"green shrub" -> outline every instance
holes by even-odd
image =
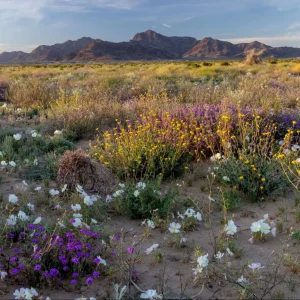
[[[161,186],[157,183],[146,183],[140,182],[136,184],[128,184],[116,191],[114,195],[115,200],[114,200],[119,208],[119,213],[122,213],[132,218],[150,218],[154,213],[159,215],[161,217],[165,217],[169,214],[171,205],[175,195],[174,191],[169,190],[166,194],[162,195],[159,190]]]
[[[257,201],[264,200],[265,195],[266,196],[280,193],[289,183],[283,172],[280,164],[276,161],[270,158],[268,159],[257,156],[250,156],[243,156],[243,160],[233,157],[228,158],[217,162],[217,169],[215,169],[216,177],[221,181],[245,193],[253,201]]]

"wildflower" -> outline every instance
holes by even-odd
[[[38,264],[39,265],[35,265],[34,270],[37,271],[41,270],[42,266]]]
[[[65,192],[67,188],[67,184],[64,184],[63,189],[62,187],[61,191],[63,194]]]
[[[173,222],[169,225],[169,229],[168,230],[172,233],[179,233],[180,231],[181,225],[178,223]]]
[[[145,253],[148,254],[152,253],[152,251],[158,248],[159,244],[153,244],[152,246],[146,249]]]
[[[221,259],[224,255],[224,253],[221,253],[220,250],[215,256],[217,259]]]
[[[10,194],[9,197],[9,202],[15,204],[18,202],[18,197],[14,194]]]
[[[19,133],[15,134],[14,133],[13,138],[17,141],[19,141],[22,137],[23,136]]]
[[[134,196],[137,197],[138,197],[140,193],[139,190],[135,190],[134,192]]]
[[[33,204],[29,203],[28,202],[27,207],[32,211],[34,211],[35,206]]]
[[[222,179],[227,182],[230,182],[230,178],[227,176],[223,176]]]
[[[80,204],[74,204],[76,205],[71,205],[72,210],[76,212],[76,211],[80,211],[81,209],[81,208]]]
[[[82,222],[80,218],[76,218],[72,220],[71,219],[71,224],[72,222],[73,226],[77,228],[78,227],[82,227]]]
[[[182,219],[186,218],[183,216],[185,215],[183,215],[178,212],[177,213],[178,217]]]
[[[252,223],[250,230],[251,228],[251,232],[259,232],[261,229],[261,223],[259,222],[256,222]]]
[[[198,220],[198,221],[202,221],[202,216],[200,212],[197,212],[194,216],[194,218]]]
[[[87,285],[91,285],[93,283],[94,279],[91,277],[90,277],[86,279],[86,283]]]
[[[1,271],[0,274],[0,279],[2,280],[8,275],[7,272],[3,271]]]
[[[40,186],[37,187],[33,190],[38,191],[39,191],[43,188]]]
[[[234,222],[235,221],[231,220],[226,224],[228,225],[225,225],[225,230],[228,235],[234,235],[237,231],[237,227]]]
[[[254,270],[259,269],[261,269],[265,267],[263,266],[259,263],[253,263],[250,265],[247,266],[252,269],[254,273]]]
[[[2,167],[6,167],[7,165],[6,161],[1,161],[1,165]]]
[[[10,161],[9,164],[11,167],[16,167],[16,163],[14,161]]]
[[[125,188],[125,184],[121,183],[119,183],[119,185],[121,188]]]
[[[215,199],[210,196],[208,196],[209,201],[215,202]]]
[[[186,241],[188,240],[184,237],[183,236],[180,240],[180,244],[188,242]]]
[[[195,212],[192,208],[188,208],[184,214],[185,215],[188,217],[193,217],[195,213]]]
[[[19,211],[18,216],[18,217],[21,221],[25,221],[29,220],[29,216],[27,216],[25,212],[21,211]]]
[[[7,220],[8,225],[10,226],[14,226],[15,225],[17,221],[17,217],[14,215],[10,215],[8,219]]]
[[[94,259],[94,263],[95,261],[98,265],[99,263],[104,265],[105,267],[107,264],[107,263],[104,259],[99,256],[98,255],[96,259]]]
[[[262,233],[267,234],[270,232],[270,228],[269,224],[265,223],[262,223],[261,225],[261,229],[260,229]]]
[[[142,182],[138,182],[136,185],[136,188],[139,189],[145,189],[146,187],[146,183]]]
[[[97,224],[98,223],[97,220],[96,220],[92,218],[91,219],[91,223],[93,224]]]
[[[87,195],[87,196],[84,197],[84,204],[86,204],[87,206],[91,206],[95,203],[94,202],[91,197]]]
[[[50,189],[49,192],[50,195],[53,196],[59,195],[60,192],[59,191],[54,189]]]
[[[274,237],[276,237],[276,227],[272,228],[271,232]]]
[[[105,203],[110,203],[112,201],[112,197],[109,195],[107,195],[105,201],[107,202]]]
[[[36,166],[38,165],[38,159],[36,157],[33,162],[33,165]]]
[[[209,261],[207,257],[208,257],[208,252],[206,255],[198,257],[197,260],[197,262],[200,268],[202,269],[208,266]]]
[[[55,130],[54,133],[55,136],[61,136],[62,135],[62,131],[58,130]]]
[[[157,291],[155,290],[147,290],[147,291],[141,294],[140,297],[140,298],[145,299],[162,299],[162,295],[157,294]]]
[[[133,253],[134,252],[134,248],[132,247],[128,247],[127,250],[128,253]]]
[[[246,282],[246,280],[243,275],[241,277],[237,279],[237,282],[240,283]]]

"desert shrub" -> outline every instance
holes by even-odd
[[[261,59],[260,55],[253,50],[254,51],[250,51],[247,55],[245,60],[245,64],[248,65],[256,65],[261,63]]]
[[[249,196],[252,201],[258,201],[263,200],[265,196],[281,192],[280,191],[289,184],[288,183],[280,165],[275,158],[278,148],[278,144],[275,139],[276,135],[277,127],[272,121],[255,114],[251,116],[239,112],[236,121],[236,129],[232,132],[231,125],[232,120],[229,115],[223,115],[219,123],[218,135],[220,135],[221,147],[221,151],[225,155],[222,157],[219,153],[211,158],[216,164],[215,172],[218,179],[223,182],[242,191]]]
[[[223,63],[222,61],[220,65],[223,66],[228,66],[231,64],[227,61],[224,61]]]
[[[270,158],[268,159],[257,156],[245,155],[242,160],[232,157],[228,158],[223,161],[218,163],[218,168],[215,172],[218,179],[223,182],[245,193],[253,201],[263,201],[265,196],[277,194],[283,190],[283,188],[288,187],[288,182],[279,164],[274,160]]]
[[[169,190],[165,195],[161,194],[160,189],[160,184],[156,182],[156,183],[143,182],[139,182],[136,184],[132,184],[122,185],[114,194],[114,201],[119,208],[118,211],[132,218],[150,218],[154,214],[158,215],[161,217],[166,217],[170,212],[171,205],[174,198],[176,194],[175,191]]]
[[[214,63],[207,62],[203,62],[202,65],[205,66],[212,66],[213,64]]]
[[[165,178],[172,176],[178,176],[182,174],[186,165],[192,158],[197,159],[212,150],[207,148],[208,144],[213,148],[215,144],[216,133],[212,130],[216,125],[216,117],[218,114],[218,108],[211,106],[205,106],[201,108],[187,109],[178,110],[177,114],[164,113],[159,115],[152,112],[146,115],[141,115],[139,119],[134,122],[128,121],[125,126],[119,123],[117,127],[113,130],[105,132],[102,139],[98,138],[98,142],[92,149],[94,156],[111,169],[122,179],[126,177],[137,179],[146,178],[154,178],[158,176]]]
[[[90,188],[99,191],[106,192],[110,192],[113,187],[115,183],[114,178],[109,170],[104,166],[98,164],[92,160],[86,152],[80,149],[73,151],[66,151],[63,155],[59,162],[57,174],[57,182],[61,185],[67,184],[69,190],[74,190],[77,184],[85,186],[90,186]]]

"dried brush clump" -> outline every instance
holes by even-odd
[[[248,65],[256,65],[261,63],[262,62],[261,58],[261,54],[254,51],[250,51],[247,55],[246,57],[245,64]]]
[[[89,189],[97,192],[106,194],[111,193],[113,189],[116,184],[116,180],[110,171],[103,165],[101,165],[91,159],[87,153],[81,149],[71,151],[66,151],[63,155],[59,162],[59,166],[57,174],[57,183],[61,185],[68,184],[68,191],[74,191],[77,184],[82,185],[85,189]]]

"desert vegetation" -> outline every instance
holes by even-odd
[[[300,267],[299,253],[300,229],[300,60],[258,60],[255,55],[245,61],[129,62],[93,64],[0,65],[0,299],[270,299],[299,299]]]

